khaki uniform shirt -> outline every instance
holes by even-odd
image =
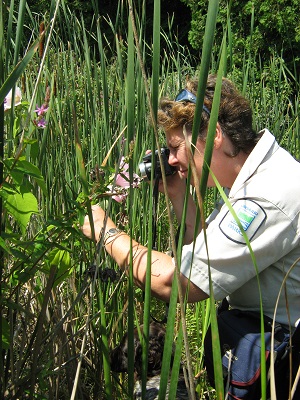
[[[261,138],[247,159],[229,192],[228,199],[236,214],[236,219],[225,203],[207,228],[207,250],[204,241],[203,231],[201,232],[194,243],[183,247],[181,266],[181,272],[206,293],[210,294],[208,259],[210,266],[214,296],[217,301],[227,297],[232,307],[244,310],[260,311],[260,296],[256,268],[258,272],[264,314],[274,319],[274,311],[277,299],[279,299],[275,320],[288,326],[288,312],[292,327],[300,317],[300,164],[289,153],[279,146],[272,134],[265,128]],[[241,225],[250,243],[251,251],[242,233]]]

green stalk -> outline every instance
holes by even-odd
[[[203,105],[207,79],[208,76],[215,31],[219,2],[218,0],[210,0],[208,8],[205,31],[203,42],[203,45],[201,63],[199,73],[199,77],[195,115],[192,134],[192,143],[195,143],[197,138],[201,121],[202,107]],[[207,136],[206,155],[204,159],[210,161],[212,152],[213,140],[215,135],[215,131],[218,112],[218,106],[216,103],[215,108],[212,112],[210,120],[209,129]],[[202,200],[198,199],[201,213],[201,208],[203,205],[203,201],[206,189],[207,180],[208,176],[208,172],[205,168],[205,163],[204,163],[200,185],[200,195]],[[187,182],[187,189],[183,212],[179,244],[179,249],[181,248],[184,235],[184,229],[186,214],[186,202],[190,180],[191,173],[190,171]],[[198,227],[200,214],[198,213],[196,222],[195,233]],[[190,387],[193,388],[192,375],[189,370],[190,383]],[[180,266],[180,251],[177,259]],[[186,337],[185,345],[187,350],[188,342]],[[202,224],[204,224],[204,216],[202,216]],[[224,65],[222,65],[222,74],[224,69]],[[192,152],[195,151],[193,147]]]
[[[23,34],[24,17],[25,13],[26,0],[20,0],[18,13],[18,17],[16,35],[15,45],[14,52],[14,58],[13,65],[17,65],[20,57],[20,51]],[[13,85],[12,88],[12,102],[11,113],[10,128],[10,132],[13,132],[14,110],[15,89],[15,85]],[[12,140],[8,140],[8,154],[10,155],[12,147],[11,148],[12,142]],[[0,99],[0,103],[1,105],[1,101]]]
[[[144,327],[143,354],[142,355],[143,359],[142,380],[142,395],[145,396],[146,390],[147,375],[148,355],[149,326],[150,322],[151,287],[151,261],[153,241],[153,210],[151,206],[151,212],[149,212],[148,223],[148,253],[144,304],[144,319],[143,317]],[[152,118],[155,118],[157,112],[158,102],[158,90],[159,68],[160,42],[159,28],[161,15],[160,6],[160,0],[154,0],[153,25],[153,48],[152,71],[152,109],[153,111]],[[141,54],[139,59],[141,67],[142,73],[144,75],[144,85],[146,85],[147,80]],[[153,201],[153,191],[151,190],[149,201],[151,205]],[[136,35],[136,46],[139,46],[139,42]],[[154,151],[154,141],[152,141],[152,151]],[[146,90],[147,92],[147,85]]]
[[[132,20],[129,14],[128,23],[128,43],[126,89],[127,122],[127,132],[128,134],[127,139],[129,143],[133,139],[134,125],[135,90],[135,58],[134,37]],[[133,257],[132,242],[130,242],[130,261],[128,279],[128,392],[130,397],[133,396],[134,380],[133,381],[134,373],[134,336],[133,332],[134,326],[134,293],[133,270]],[[134,235],[132,223],[132,214],[129,210],[129,233],[131,238]],[[132,187],[130,187],[129,200],[131,203],[132,199]],[[130,168],[131,182],[132,180],[132,163],[129,164]],[[129,10],[131,13],[132,5],[130,0],[129,1]]]
[[[25,14],[26,0],[20,0],[19,6],[18,15],[17,27],[15,44],[14,59],[14,65],[18,64],[20,50],[21,46],[21,42],[23,37],[23,33],[24,19]]]
[[[3,56],[6,61],[3,65],[2,68],[4,68],[4,76],[8,75],[9,69],[9,64],[8,60],[10,60],[10,44],[12,40],[12,23],[14,15],[14,0],[11,0],[9,9],[8,24],[7,22],[6,41],[7,45],[4,47],[2,47],[3,51]],[[1,14],[2,22],[1,26],[2,28],[2,32],[4,35],[3,29],[4,18],[5,8],[4,9],[2,4],[2,10]],[[4,56],[4,51],[5,47],[6,49],[5,55]],[[4,36],[3,37],[3,42],[4,40]],[[1,84],[3,83],[2,81]]]
[[[248,84],[249,75],[249,71],[251,67],[252,59],[251,54],[252,42],[252,38],[254,30],[254,3],[252,4],[251,15],[251,19],[250,38],[250,43],[249,48],[248,59],[247,63],[246,70],[243,81],[243,86],[242,93],[245,94],[246,92],[246,88]]]
[[[68,390],[63,382],[74,380],[77,361],[75,348],[77,338],[83,342],[82,351],[95,368],[77,369],[75,396],[87,389],[87,382],[93,384],[93,394],[111,382],[108,359],[108,349],[119,341],[127,324],[130,332],[135,324],[144,320],[146,333],[154,302],[149,289],[151,277],[146,279],[145,302],[131,280],[129,286],[130,306],[127,310],[127,280],[120,279],[119,283],[105,283],[96,281],[87,292],[87,282],[83,275],[88,269],[94,250],[89,239],[86,243],[66,216],[75,215],[78,193],[83,190],[87,197],[92,193],[86,170],[92,166],[99,165],[122,130],[126,145],[134,138],[130,174],[138,169],[138,164],[147,148],[156,148],[161,138],[148,124],[147,118],[151,104],[153,126],[155,125],[157,101],[161,94],[177,92],[184,84],[184,76],[196,74],[187,48],[183,48],[169,32],[163,33],[165,55],[160,54],[159,0],[154,1],[153,50],[144,43],[145,22],[145,1],[140,2],[135,12],[137,27],[137,40],[134,48],[130,29],[129,50],[126,29],[120,25],[121,16],[127,9],[119,1],[116,22],[110,22],[104,17],[97,19],[97,32],[84,30],[85,21],[77,18],[64,1],[56,22],[56,34],[52,36],[36,93],[37,98],[41,98],[45,85],[57,86],[57,92],[51,96],[47,127],[42,131],[29,126],[37,143],[26,148],[32,150],[34,146],[39,150],[40,164],[50,195],[43,197],[33,188],[39,201],[40,215],[33,219],[28,230],[28,245],[35,249],[38,244],[32,233],[37,229],[42,232],[49,227],[49,222],[68,230],[74,273],[64,281],[60,292],[53,286],[53,296],[56,300],[55,307],[48,301],[49,313],[54,316],[47,327],[43,325],[42,349],[38,356],[50,358],[48,365],[35,368],[36,392],[43,393],[48,390],[58,397]],[[299,101],[297,79],[286,67],[284,61],[274,53],[273,59],[257,68],[253,54],[249,63],[248,52],[245,56],[244,71],[238,70],[234,63],[234,50],[230,43],[230,20],[227,25],[229,49],[232,53],[231,77],[238,81],[250,98],[255,110],[256,127],[270,126],[282,145],[299,158]],[[10,315],[11,337],[18,338],[10,343],[10,361],[0,361],[0,370],[3,393],[11,380],[16,394],[29,388],[30,376],[29,368],[30,352],[37,334],[26,329],[17,332],[18,327],[14,322],[22,311],[26,322],[36,324],[36,316],[30,314],[40,312],[39,307],[29,304],[34,295],[42,305],[41,293],[45,293],[45,284],[41,278],[47,256],[47,250],[39,262],[38,269],[30,281],[30,294],[26,295],[24,283],[20,278],[15,287],[11,286],[4,270],[1,297],[2,315]],[[15,118],[11,127],[10,115],[19,116],[20,110],[35,91],[38,67],[34,56],[25,58],[9,76],[15,55],[13,31],[16,1],[11,0],[7,26],[0,23],[0,72],[0,95],[3,100],[9,90],[26,70],[26,88],[23,105],[11,113],[5,113],[5,123],[0,110],[0,129],[9,135],[18,134]],[[126,206],[103,200],[103,204],[115,221],[121,216],[129,217],[130,234],[148,244],[152,237],[152,211],[152,187],[144,182],[139,190],[132,190]],[[184,304],[190,314],[195,311],[195,327],[187,317],[188,341],[184,344],[197,354],[196,366],[201,362],[201,344],[214,303],[205,302],[191,306]],[[3,236],[11,253],[5,250],[5,264],[14,266],[6,272],[13,281],[18,280],[20,266],[30,264],[32,256],[26,248],[26,259],[22,259],[21,244],[17,239],[17,233],[12,225],[10,236]],[[178,326],[176,286],[174,282],[167,333],[162,389],[166,387],[167,375],[170,371],[171,344],[174,338],[174,326]],[[165,237],[169,235],[166,207],[162,196],[158,209],[158,250],[164,251],[168,242]],[[178,362],[183,341],[184,327],[180,325],[170,387],[171,393],[175,393]],[[104,394],[112,398],[126,398],[127,381],[120,376],[121,385],[117,382]],[[111,173],[122,150],[118,141],[107,161],[107,175]],[[142,65],[152,51],[152,76],[143,76]],[[202,58],[207,57],[208,69],[218,65],[219,59],[211,65],[211,54],[206,36]],[[26,8],[29,18],[28,28],[37,36],[37,17]],[[116,269],[115,262],[101,254],[98,263]],[[61,328],[67,329],[65,336],[70,341],[59,347]],[[104,36],[106,22],[112,31],[114,40],[109,40]],[[218,2],[211,1],[207,24],[213,24],[212,9]],[[52,246],[64,246],[63,234]],[[205,74],[205,64],[202,59],[200,78]],[[0,6],[2,21],[6,11],[2,2]],[[77,124],[71,113],[75,103]],[[147,337],[143,336],[143,353],[147,346]],[[61,310],[61,318],[55,323],[57,310]],[[176,256],[180,263],[181,241]],[[52,1],[51,16],[57,3]],[[130,125],[129,131],[123,130],[128,121]],[[3,29],[9,45],[5,46]],[[4,329],[0,320],[0,337]],[[18,350],[25,344],[24,354]],[[223,54],[215,49],[220,59]],[[29,265],[27,271],[33,271],[33,267]],[[127,70],[123,70],[127,58]],[[210,158],[207,149],[206,162]],[[11,298],[18,304],[10,304]],[[13,296],[19,290],[20,296]],[[57,379],[51,379],[55,372]],[[90,327],[90,335],[85,334]],[[90,354],[86,349],[94,349]]]
[[[228,200],[223,190],[210,169],[210,172],[219,191],[230,212],[233,216],[242,234],[250,253],[250,254],[256,273],[258,287],[260,303],[261,327],[261,369],[262,399],[266,399],[266,381],[267,383],[266,374],[266,366],[265,351],[264,328],[264,320],[262,296],[259,279],[258,266],[250,243],[246,233],[245,232],[238,217],[237,216],[232,206]],[[215,359],[214,364],[215,366]],[[216,371],[216,365],[215,368]]]
[[[3,291],[2,287],[4,267],[4,252],[2,246],[0,248],[0,317],[0,356],[0,395],[2,399],[4,392],[3,390],[4,386],[4,380],[3,355],[3,348],[2,344],[3,330],[2,322],[3,310]],[[2,86],[4,79],[4,67],[5,63],[4,56],[4,41],[3,18],[4,11],[3,6],[3,2],[0,2],[0,87]],[[3,165],[2,161],[4,157],[4,104],[0,103],[0,188],[3,183]],[[3,208],[2,197],[0,197],[0,236],[2,239],[2,234],[4,231]]]
[[[199,73],[199,81],[197,93],[197,101],[195,113],[195,120],[193,125],[192,140],[193,143],[196,143],[196,138],[197,138],[201,121],[202,107],[203,105],[207,79],[208,76],[212,50],[213,47],[214,35],[219,5],[219,0],[210,0],[209,3],[204,36],[203,43],[203,51],[202,55],[200,68]],[[202,172],[201,184],[200,189],[201,196],[204,198],[206,187],[207,179],[208,177],[207,170],[204,169]],[[209,140],[209,133],[207,138]]]
[[[206,21],[205,31],[203,40],[203,44],[201,62],[199,72],[197,96],[197,100],[193,125],[192,136],[192,143],[195,144],[197,139],[201,121],[202,109],[210,63],[213,46],[216,23],[219,5],[219,0],[210,0],[209,3]],[[200,194],[202,198],[202,203],[205,196],[208,173],[204,162],[200,184]],[[211,128],[211,133],[207,135],[207,139],[210,143],[206,150],[207,154],[206,158],[209,157],[209,152],[212,152],[211,144],[215,134]],[[184,235],[184,227],[186,215],[185,205],[184,207],[182,221],[182,227],[179,241],[181,241]],[[200,221],[200,215],[197,211],[195,229],[195,233],[197,232]],[[187,184],[186,199],[188,195],[188,188],[190,184],[191,170],[188,176]],[[211,134],[213,134],[213,138],[209,138]],[[194,146],[191,151],[194,152]],[[217,116],[213,116],[214,120]],[[202,221],[202,225],[204,225],[204,221]]]
[[[154,117],[156,117],[157,113],[158,106],[159,92],[159,83],[160,61],[160,52],[161,48],[160,43],[160,33],[161,15],[160,0],[155,0],[154,3],[153,31],[153,47],[152,70],[152,85],[151,89],[152,99],[152,105]],[[157,121],[155,119],[153,122]]]
[[[218,112],[220,103],[222,83],[222,79],[224,74],[227,56],[226,47],[226,35],[225,33],[222,44],[222,53],[217,78],[213,101],[207,135],[204,157],[204,162],[200,185],[198,186],[198,180],[196,170],[192,156],[192,151],[191,149],[190,160],[191,172],[193,175],[199,208],[200,212],[205,243],[207,242],[203,204],[203,200],[209,171],[209,167],[211,160],[218,116]],[[220,362],[221,356],[215,307],[210,307],[211,312],[210,314],[211,326],[212,342],[216,344],[213,348],[214,369],[215,373],[216,391],[218,399],[223,399],[224,395],[222,366]],[[207,302],[213,305],[214,303],[214,297],[212,283],[210,274],[209,272],[210,282],[210,297]],[[209,258],[209,254],[207,252],[208,268],[210,268]],[[186,138],[187,147],[189,144],[187,137]]]
[[[12,89],[15,84],[28,65],[38,48],[39,42],[39,37],[31,46],[22,60],[17,64],[13,70],[5,80],[0,88],[0,103],[1,105],[4,101],[4,100],[10,89]]]

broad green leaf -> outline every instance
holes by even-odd
[[[71,259],[69,251],[60,249],[53,249],[50,253],[48,259],[50,263],[50,266],[57,266],[57,268],[55,280],[55,286],[57,286],[71,271]]]
[[[54,257],[50,260],[50,264],[51,266],[55,265],[59,267],[64,266],[62,267],[69,266],[70,256],[69,258],[69,253],[65,250],[60,250],[56,249],[52,251],[51,254]]]
[[[13,216],[20,227],[22,234],[24,234],[28,223],[32,214],[34,213],[38,213],[38,206],[36,197],[30,192],[26,192],[22,194],[16,193],[7,195],[4,205],[8,212]]]
[[[24,159],[20,158],[20,159],[16,161],[13,158],[5,160],[5,163],[8,168],[12,168],[12,171],[10,171],[11,175],[15,181],[19,184],[22,182],[24,175],[28,175],[34,178],[35,180],[42,190],[44,194],[48,194],[47,193],[45,182],[43,177],[38,167],[37,167],[31,163]]]

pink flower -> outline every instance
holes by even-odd
[[[47,123],[45,119],[43,118],[39,119],[37,122],[37,126],[41,128],[45,128],[46,127],[46,123]]]
[[[47,111],[49,107],[45,104],[41,104],[43,105],[40,107],[37,105],[36,104],[36,109],[33,111],[37,112],[38,116],[43,116]]]
[[[123,203],[126,199],[128,195],[128,191],[127,188],[124,188],[117,186],[114,187],[114,191],[112,185],[108,185],[107,187],[108,191],[105,193],[111,194],[113,199],[119,203]]]
[[[33,111],[37,113],[37,119],[36,119],[33,121],[36,126],[40,128],[45,128],[47,123],[44,117],[49,107],[48,107],[47,103],[43,103],[40,108],[37,104],[36,106],[36,109]]]
[[[41,128],[45,128],[47,123],[45,119],[43,118],[38,118],[37,120],[33,120],[33,122],[37,127]]]
[[[121,159],[119,172],[116,178],[116,185],[124,188],[128,188],[131,186],[130,184],[129,167],[128,163],[126,163],[124,157],[121,158]],[[138,175],[134,173],[133,176],[132,188],[136,188],[138,187],[140,182],[140,178]]]
[[[128,195],[128,192],[125,192],[125,193],[117,195],[112,196],[113,199],[119,203],[121,203],[125,202],[126,199]]]
[[[134,188],[138,187],[140,182],[140,178],[137,174],[133,173],[133,181],[130,185],[129,166],[127,162],[126,164],[124,157],[122,157],[121,160],[120,165],[119,172],[116,177],[114,190],[114,194],[112,197],[114,200],[120,203],[123,203],[126,199],[127,198],[130,186]],[[109,190],[108,194],[109,193],[112,193],[112,185],[108,186]]]
[[[12,89],[11,89],[5,98],[4,103],[4,111],[11,109],[12,101]],[[22,95],[21,90],[18,86],[17,88],[16,86],[15,93],[14,105],[17,106],[21,104]]]

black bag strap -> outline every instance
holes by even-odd
[[[219,315],[221,312],[226,311],[229,309],[229,303],[227,299],[228,298],[224,298],[220,304],[219,305],[217,309],[217,314]]]

